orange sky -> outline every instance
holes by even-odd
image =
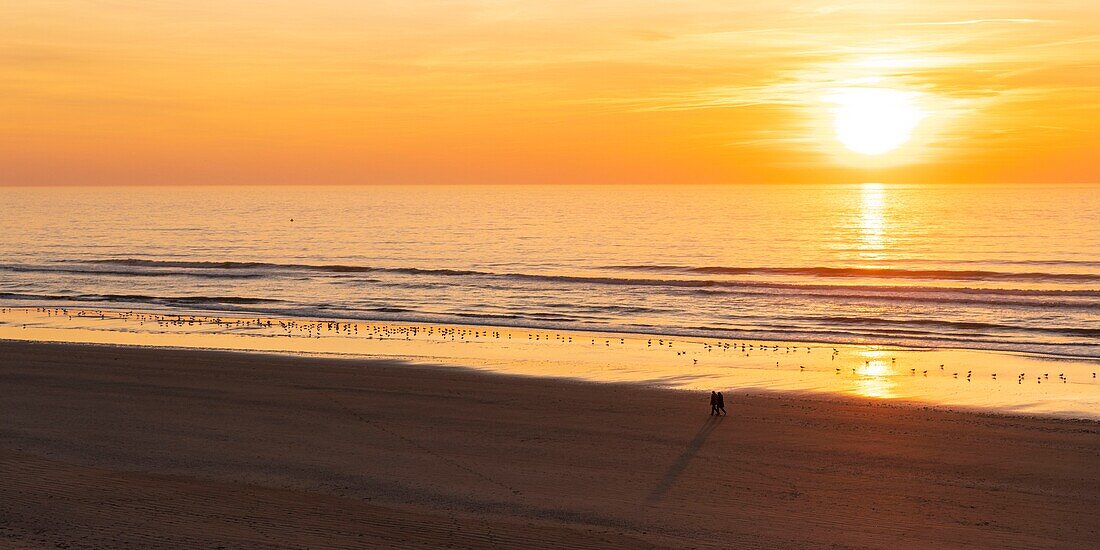
[[[174,0],[102,1],[7,2],[0,10],[0,184],[280,183],[650,183],[896,181],[913,182],[1099,182],[1100,165],[1100,3],[1094,1],[844,1],[818,2],[475,0]],[[866,157],[843,149],[833,133],[830,95],[856,85],[911,93],[924,115],[907,144],[882,156]]]

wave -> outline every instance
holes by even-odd
[[[233,296],[176,296],[172,297],[143,295],[139,294],[36,294],[0,292],[0,299],[25,300],[88,302],[119,302],[144,303],[166,305],[199,305],[208,304],[215,305],[230,304],[234,305],[271,304],[284,302],[277,299],[260,298]]]
[[[593,317],[516,309],[505,312],[451,310],[433,311],[412,307],[397,307],[381,304],[371,307],[350,307],[346,305],[312,304],[236,296],[193,296],[159,297],[136,294],[39,294],[0,292],[0,300],[22,300],[46,302],[97,302],[96,308],[123,310],[133,303],[147,303],[174,311],[181,306],[213,311],[311,318],[355,319],[375,321],[387,320],[416,323],[490,324],[516,327],[569,330],[590,330],[699,337],[746,338],[766,340],[898,345],[921,347],[956,347],[1033,352],[1059,356],[1100,358],[1100,328],[1082,327],[1020,326],[990,322],[884,318],[880,317],[810,316],[736,315],[723,319],[714,319],[710,325],[692,325],[690,312],[683,312],[678,322],[650,324],[619,315]]]
[[[859,267],[739,267],[707,266],[701,267],[666,265],[626,265],[607,267],[616,270],[702,274],[804,276],[832,278],[922,279],[958,281],[1026,281],[1075,282],[1100,282],[1100,274],[1077,273],[1023,272],[1010,272],[983,270],[913,269],[895,268]]]
[[[1024,326],[973,321],[952,321],[932,319],[898,319],[875,317],[861,317],[839,316],[806,317],[777,317],[777,319],[785,319],[838,325],[875,327],[880,328],[891,327],[925,327],[951,330],[956,332],[967,333],[974,331],[1020,332],[1025,333],[1037,332],[1041,333],[1092,338],[1100,338],[1100,328],[1057,327],[1043,326]]]
[[[175,261],[136,259],[128,258],[126,259],[112,259],[90,260],[86,263],[120,265],[138,267],[202,269],[235,270],[262,270],[281,269],[304,270],[335,273],[360,273],[379,272],[462,276],[467,275],[488,275],[492,273],[469,270],[418,268],[404,268],[361,266],[340,264],[309,264],[226,261],[222,262],[202,261]]]
[[[1092,282],[1100,282],[1100,274],[1080,273],[1014,272],[983,270],[916,269],[863,267],[748,267],[653,265],[620,265],[603,267],[610,270],[701,274],[807,276],[838,278],[920,279],[935,279],[961,281],[972,280]],[[291,269],[338,273],[381,272],[442,275],[498,275],[543,277],[539,275],[506,274],[464,269],[364,266],[341,264],[310,264],[224,261],[181,261],[126,258],[91,260],[87,263],[119,265],[137,267],[239,270]]]
[[[879,335],[941,337],[949,334],[979,336],[985,331],[996,332],[1035,333],[1100,339],[1100,328],[1028,326],[972,321],[954,321],[934,319],[902,319],[866,316],[862,317],[834,315],[810,316],[770,316],[766,318],[750,315],[739,319],[751,326],[768,328],[763,330],[796,332],[821,330],[821,326],[844,327],[873,331]],[[0,299],[51,301],[144,303],[171,306],[185,305],[191,306],[287,304],[284,300],[235,296],[153,296],[137,294],[37,294],[0,292]],[[579,308],[591,313],[611,313],[612,317],[603,319],[591,318],[583,319],[575,315],[563,315],[555,312],[515,310],[500,313],[490,312],[451,311],[433,314],[463,318],[572,322],[603,321],[614,320],[624,309],[618,306],[588,307]],[[404,307],[378,306],[361,308],[336,308],[345,314],[360,312],[367,313],[433,315],[432,313]],[[567,310],[564,304],[542,304]],[[649,308],[627,308],[635,312]],[[268,313],[275,313],[280,310],[264,310]],[[745,326],[736,330],[753,330]]]
[[[96,268],[94,269],[47,266],[15,265],[0,265],[0,270],[12,272],[31,273],[59,273],[64,274],[129,276],[150,277],[183,276],[219,279],[232,278],[247,279],[263,277],[261,274],[245,273],[215,273],[168,271],[146,271]]]
[[[300,264],[294,263],[183,261],[124,258],[91,260],[86,263],[148,268],[155,271],[125,272],[134,275],[167,274],[197,275],[196,271],[178,272],[163,269],[219,270],[213,277],[257,277],[263,274],[233,273],[239,271],[255,271],[276,273],[281,270],[344,274],[367,273],[387,273],[422,276],[455,277],[475,277],[500,280],[574,284],[588,284],[699,289],[773,289],[792,292],[820,291],[832,294],[842,291],[877,294],[878,299],[932,294],[1045,297],[1100,297],[1100,289],[1042,289],[986,288],[951,286],[919,286],[787,283],[775,281],[760,281],[722,280],[699,278],[657,278],[521,273],[503,273],[463,269],[401,267],[384,267],[338,264]],[[918,270],[863,268],[768,268],[640,266],[617,266],[610,269],[658,272],[667,271],[697,274],[771,273],[794,274],[822,274],[826,277],[897,278],[954,280],[962,281],[1003,280],[1031,281],[1056,280],[1079,282],[1095,281],[1100,285],[1100,275],[1037,273],[1013,273],[986,271]],[[76,272],[96,274],[101,272],[97,268],[82,271],[78,268],[68,268]]]
[[[995,292],[1001,289],[977,289],[939,288],[928,290],[912,287],[881,287],[827,286],[809,287],[800,284],[798,297],[823,300],[842,301],[846,304],[859,301],[877,303],[888,301],[892,303],[939,304],[954,306],[991,306],[1049,310],[1056,309],[1061,311],[1098,308],[1098,304],[1089,298],[1097,296],[1096,292],[1086,291],[1033,291]],[[775,297],[777,288],[782,292],[784,287],[777,285],[756,290],[745,288],[735,290],[721,289],[692,289],[692,293],[700,296],[711,297],[731,296],[740,297],[754,296],[763,297]]]
[[[1012,265],[1057,266],[1068,266],[1100,268],[1100,261],[1064,259],[1035,259],[1023,260],[989,258],[985,259],[936,259],[935,263],[959,265]],[[877,262],[887,264],[926,264],[929,260],[917,258],[894,258],[877,260]]]

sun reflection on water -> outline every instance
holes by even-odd
[[[875,260],[885,258],[886,236],[887,222],[885,214],[885,190],[883,184],[873,183],[866,183],[861,186],[861,198],[858,227],[860,232],[859,250],[862,258]]]
[[[859,353],[864,359],[864,363],[856,369],[856,376],[854,393],[865,397],[882,398],[892,398],[897,397],[895,390],[897,383],[892,379],[896,372],[891,361],[885,358],[886,352],[875,349],[868,349]]]

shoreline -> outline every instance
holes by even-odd
[[[6,344],[23,344],[48,346],[100,348],[125,350],[138,350],[236,355],[273,358],[295,358],[356,364],[379,362],[388,363],[407,368],[459,372],[470,375],[522,380],[545,380],[553,382],[618,386],[648,390],[688,393],[697,392],[701,390],[678,387],[655,386],[642,381],[595,381],[570,376],[547,376],[491,371],[463,365],[418,362],[416,357],[393,357],[381,355],[364,355],[321,352],[317,353],[242,349],[159,346],[86,342],[17,340],[0,338],[0,347]],[[807,390],[776,390],[761,388],[717,387],[713,388],[729,394],[760,399],[792,400],[844,404],[862,404],[889,409],[910,409],[1012,419],[1053,420],[1091,424],[1100,424],[1100,417],[1084,417],[1066,414],[1003,410],[930,403],[916,400],[896,399],[886,400],[860,396]]]
[[[524,377],[398,361],[0,341],[0,410],[7,422],[0,432],[0,517],[6,517],[0,541],[41,545],[302,546],[456,546],[755,547],[1089,547],[1100,534],[1100,422],[940,410],[866,398],[818,399],[788,394],[738,393],[727,396],[728,417],[708,418],[705,394],[640,386]]]
[[[1019,352],[750,340],[740,341],[640,334],[534,330],[478,325],[420,325],[388,322],[373,324],[346,321],[268,318],[215,317],[106,310],[71,310],[59,316],[59,310],[5,309],[0,312],[0,340],[128,345],[168,349],[200,349],[357,358],[400,358],[437,365],[456,365],[499,373],[605,382],[629,382],[656,387],[695,389],[726,388],[867,397],[964,410],[1100,419],[1100,362]]]
[[[928,343],[924,344],[904,343],[897,341],[871,341],[827,340],[791,338],[770,338],[750,333],[776,334],[790,334],[782,330],[750,329],[743,330],[696,328],[654,327],[648,331],[645,327],[572,327],[567,325],[511,324],[470,321],[459,319],[440,320],[428,315],[421,318],[388,318],[384,316],[351,317],[347,316],[290,316],[278,311],[197,309],[173,308],[169,310],[130,308],[110,306],[94,308],[84,304],[61,306],[48,304],[33,306],[5,306],[1,309],[31,311],[39,309],[64,309],[109,312],[115,314],[136,313],[174,317],[254,319],[279,319],[323,323],[327,322],[416,326],[437,326],[463,329],[496,328],[517,331],[534,331],[633,336],[658,338],[662,336],[698,340],[718,340],[754,342],[768,342],[779,341],[823,347],[828,346],[873,347],[915,351],[934,351],[938,350],[1015,355],[1053,361],[1080,361],[1100,364],[1100,355],[1090,355],[1007,348]],[[966,342],[951,340],[961,345]]]

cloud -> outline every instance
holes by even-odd
[[[974,19],[950,21],[921,22],[913,23],[902,23],[901,26],[949,26],[968,25],[991,24],[1043,24],[1056,23],[1056,20],[1042,19],[1018,18],[990,18],[988,19]]]
[[[5,36],[0,37],[0,140],[15,144],[28,129],[61,137],[71,134],[150,137],[148,147],[174,147],[170,137],[151,133],[152,122],[193,135],[195,147],[182,153],[197,159],[226,152],[203,143],[225,143],[226,134],[242,142],[292,147],[279,137],[293,134],[303,157],[319,143],[338,151],[371,151],[381,158],[437,158],[440,150],[470,149],[470,143],[507,144],[517,166],[546,172],[579,157],[597,166],[610,156],[581,148],[615,150],[618,166],[649,166],[667,153],[663,173],[691,173],[698,165],[718,174],[739,158],[738,170],[789,175],[788,165],[836,168],[828,95],[838,87],[879,86],[918,94],[929,113],[916,134],[921,146],[896,160],[917,167],[974,160],[968,173],[977,179],[984,165],[1040,164],[1058,139],[1072,139],[1100,155],[1100,48],[1100,7],[1090,0],[1045,4],[1015,0],[931,0],[920,3],[900,0],[806,1],[793,6],[722,2],[604,0],[584,3],[543,0],[434,0],[395,2],[216,0],[149,2],[102,0],[95,2],[20,3],[6,14]],[[490,166],[501,158],[487,154],[463,165]],[[1019,149],[1011,158],[1001,152],[1007,143]],[[451,167],[440,165],[434,170],[445,180]],[[420,177],[434,168],[424,164],[414,169]]]

